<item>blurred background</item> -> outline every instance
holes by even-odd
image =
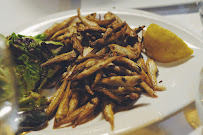
[[[188,30],[198,38],[203,40],[203,35],[202,26],[199,13],[198,4],[198,0],[1,0],[0,17],[0,34],[8,35],[19,30],[24,26],[40,18],[45,17],[52,14],[64,11],[69,10],[80,8],[114,8],[118,9],[122,8],[133,9],[137,9],[146,11],[154,13],[162,16],[180,26]],[[196,112],[194,102],[190,105],[189,105],[173,115],[173,117],[167,118],[162,121],[145,128],[137,131],[137,134],[154,134],[163,135],[167,134],[178,135],[183,135],[187,134],[191,135],[195,135],[200,133],[199,123]],[[190,116],[194,117],[192,122],[190,120]]]
[[[129,1],[123,0],[1,0],[0,17],[1,15],[0,28],[0,33],[7,35],[19,29],[24,25],[37,19],[55,13],[68,10],[80,8],[123,8],[138,9],[147,11],[161,15],[165,16],[166,18],[175,22],[181,25],[189,28],[198,35],[201,33],[198,33],[202,27],[199,16],[198,11],[198,6],[197,4],[198,0],[140,0],[127,0]]]

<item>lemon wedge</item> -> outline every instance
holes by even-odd
[[[164,63],[168,62],[172,62],[180,59],[185,58],[189,56],[193,53],[193,50],[190,48],[188,46],[184,41],[175,34],[172,32],[158,25],[154,24],[150,24],[146,31],[145,35],[144,36],[143,46],[146,51],[147,55],[155,60],[159,62],[164,62]]]

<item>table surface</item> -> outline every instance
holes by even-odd
[[[203,32],[199,14],[198,11],[197,0],[162,0],[151,0],[150,2],[146,0],[128,0],[127,2],[122,0],[102,0],[104,1],[96,0],[35,0],[2,0],[1,3],[0,14],[1,18],[0,25],[0,33],[6,35],[10,34],[17,31],[22,26],[39,18],[55,13],[72,9],[81,8],[91,8],[97,6],[97,7],[114,8],[127,8],[144,10],[150,12],[166,17],[169,20],[187,29],[197,37],[200,39],[203,39]],[[171,135],[198,135],[202,134],[202,129],[197,122],[192,122],[187,119],[187,115],[191,115],[197,117],[197,115],[194,102],[186,107],[167,118],[159,122],[153,124],[147,127],[134,131],[138,134],[142,134]]]

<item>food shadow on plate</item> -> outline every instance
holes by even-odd
[[[161,67],[165,67],[168,68],[178,66],[184,63],[185,63],[194,57],[193,55],[191,56],[190,56],[186,58],[181,59],[173,62],[165,63],[158,62],[156,61],[157,66]]]
[[[32,130],[33,131],[38,131],[46,128],[47,126],[48,128],[48,122],[47,122],[40,127]]]
[[[114,112],[115,114],[119,112],[127,111],[141,107],[143,107],[151,104],[147,103],[134,104],[136,103],[134,102],[132,102],[132,103],[126,106],[125,105],[121,105],[116,108],[115,108]]]

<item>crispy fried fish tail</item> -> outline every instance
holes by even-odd
[[[143,76],[139,75],[136,75],[132,76],[114,76],[106,78],[102,78],[100,82],[100,83],[112,86],[116,86],[127,87],[133,87],[140,83],[142,80]]]
[[[87,104],[84,109],[79,115],[75,121],[73,127],[77,126],[78,124],[90,114],[92,113],[98,104],[99,103],[99,99],[100,98],[96,97],[92,99],[91,100],[91,101],[87,103]]]
[[[63,119],[55,124],[53,128],[57,128],[64,124],[70,123],[71,122],[75,120],[82,111],[84,111],[84,110],[87,105],[87,104],[77,109]]]
[[[62,29],[68,26],[68,24],[69,26],[71,22],[72,23],[77,17],[78,16],[74,16],[72,17],[68,18],[70,19],[65,20],[61,23],[55,24],[44,32],[47,36],[47,38],[50,38],[53,34]]]
[[[68,81],[66,80],[64,80],[62,84],[57,91],[59,91],[56,97],[54,97],[49,105],[46,110],[46,114],[49,116],[51,116],[55,110],[58,106],[60,102],[63,97],[64,91],[66,88]]]
[[[148,94],[149,92],[149,96],[150,95],[153,97],[157,97],[157,96],[154,91],[147,83],[143,82],[141,82],[140,85]]]
[[[75,111],[78,105],[79,100],[79,96],[78,92],[72,92],[72,97],[71,97],[68,107],[69,105],[68,111],[66,116],[67,116],[73,112],[74,111]]]
[[[157,88],[157,78],[156,78],[158,70],[156,63],[153,61],[155,60],[153,60],[149,58],[148,58],[146,62],[147,72],[150,80],[152,84],[154,90],[158,89]]]
[[[43,67],[54,63],[58,63],[64,61],[70,61],[76,58],[76,54],[74,50],[70,51],[72,52],[64,53],[63,54],[53,57],[55,58],[50,59],[44,63],[40,65]]]
[[[104,117],[106,120],[107,122],[108,120],[111,126],[112,131],[114,128],[114,113],[113,109],[115,105],[112,101],[108,99],[104,99],[102,103],[102,110]]]
[[[106,59],[103,59],[98,62],[93,66],[90,68],[86,70],[84,70],[79,74],[71,79],[73,80],[77,80],[87,77],[100,69],[104,67],[110,63],[120,57],[118,56],[114,56]]]
[[[70,88],[71,82],[69,81],[65,92],[61,101],[60,102],[60,103],[55,116],[55,121],[56,123],[65,117],[68,111],[68,106],[71,95],[71,91]]]

